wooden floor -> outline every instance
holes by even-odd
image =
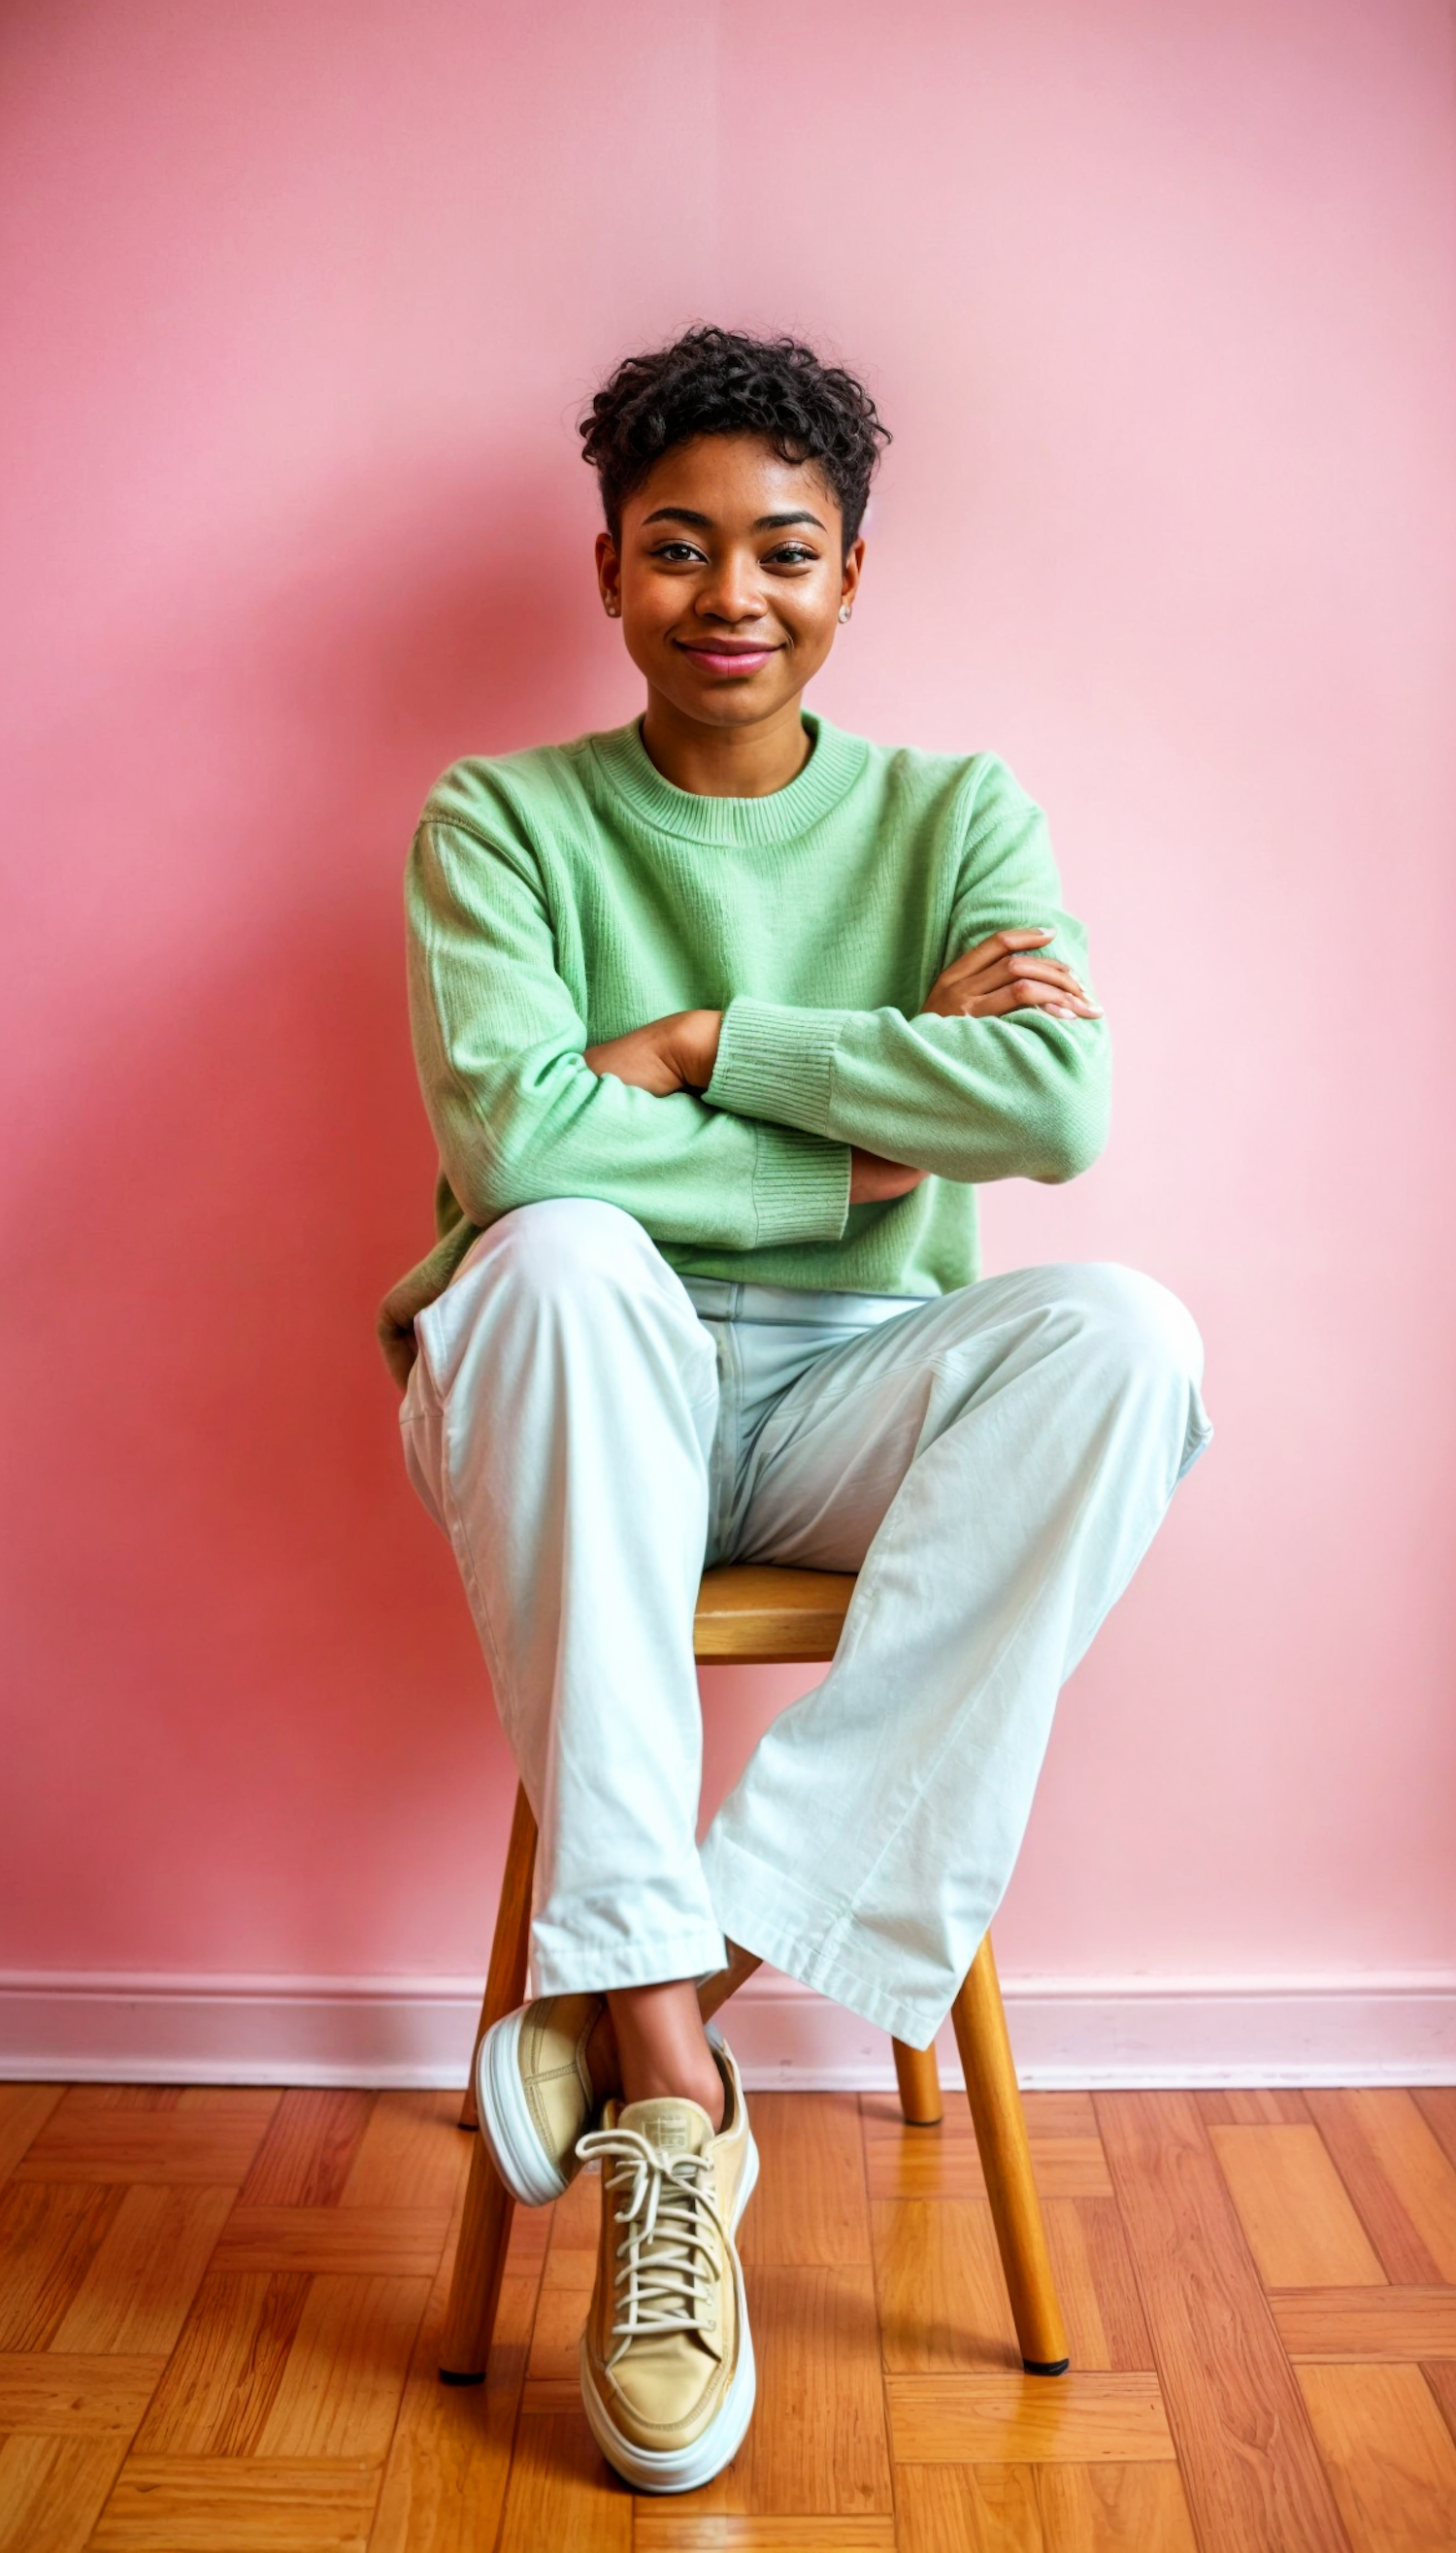
[[[1075,2363],[1060,2383],[1020,2374],[972,2139],[958,2106],[940,2130],[906,2130],[888,2097],[756,2095],[750,2102],[765,2171],[742,2230],[760,2397],[746,2449],[715,2486],[686,2499],[635,2499],[607,2474],[588,2437],[576,2389],[576,2347],[591,2276],[596,2182],[584,2179],[554,2211],[518,2215],[489,2386],[443,2389],[434,2372],[451,2229],[469,2150],[448,2095],[3,2085],[0,2094],[0,2544],[19,2553],[222,2553],[368,2546],[371,2553],[949,2553],[995,2546],[997,2553],[1447,2553],[1456,2543],[1456,2090],[1032,2096],[1028,2106]]]

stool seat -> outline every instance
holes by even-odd
[[[695,1656],[701,1663],[735,1660],[757,1664],[824,1661],[834,1655],[856,1581],[854,1573],[833,1573],[766,1565],[726,1565],[708,1570],[702,1577],[694,1623]]]
[[[988,1932],[952,2003],[952,2017],[1013,2316],[1028,2373],[1056,2378],[1067,2369],[1067,2352]],[[704,1572],[695,1610],[694,1651],[699,1662],[821,1663],[834,1657],[856,1583],[855,1574],[804,1570],[774,1565],[725,1565]],[[442,2339],[441,2379],[453,2385],[483,2382],[494,2328],[513,2206],[481,2139],[473,2156]],[[524,1790],[518,1788],[478,2035],[521,2003],[525,1991],[536,1827]],[[943,2114],[935,2049],[915,2050],[896,2041],[893,2050],[902,2109],[911,2126],[935,2128]],[[730,1968],[699,1989],[704,2017],[760,1962],[730,1943]],[[474,2065],[460,2125],[475,2127]]]

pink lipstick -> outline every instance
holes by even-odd
[[[677,642],[683,651],[702,671],[716,678],[746,677],[760,670],[778,650],[775,646],[735,646]]]

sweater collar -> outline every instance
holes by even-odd
[[[591,741],[600,771],[610,789],[642,823],[686,839],[749,845],[781,842],[806,831],[845,796],[861,773],[869,749],[864,740],[841,731],[819,714],[804,712],[804,721],[815,744],[802,770],[784,788],[759,797],[716,797],[685,791],[659,773],[642,743],[638,722],[592,736]]]

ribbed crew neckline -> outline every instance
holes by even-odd
[[[783,788],[759,797],[717,797],[686,791],[666,779],[652,762],[641,739],[638,721],[591,737],[592,748],[608,785],[642,823],[686,839],[755,845],[783,841],[805,832],[847,794],[862,771],[869,749],[865,740],[840,730],[819,714],[804,712],[804,722],[814,738],[813,749],[801,771]]]

